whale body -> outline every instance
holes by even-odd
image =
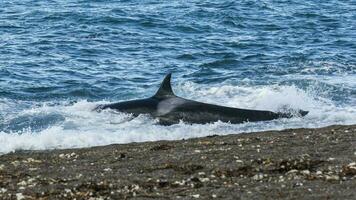
[[[176,96],[173,91],[171,85],[171,74],[168,74],[164,79],[155,95],[149,98],[134,100],[120,102],[111,104],[99,105],[95,110],[100,111],[106,109],[110,109],[121,112],[131,114],[135,117],[141,114],[147,114],[157,119],[159,124],[164,125],[170,125],[178,123],[181,121],[192,124],[196,123],[201,124],[211,123],[219,121],[235,124],[247,122],[251,122],[266,121],[281,118],[290,118],[294,116],[298,116],[302,117],[308,114],[308,111],[299,110],[296,114],[275,112],[260,110],[243,109],[223,106],[199,102]]]

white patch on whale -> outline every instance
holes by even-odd
[[[173,97],[172,98],[168,98],[162,101],[161,100],[157,106],[157,112],[158,116],[162,116],[169,113],[170,112],[175,108],[185,103],[187,101],[181,98]]]

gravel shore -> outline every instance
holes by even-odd
[[[356,199],[356,125],[349,126],[333,126],[317,129],[295,129],[223,136],[211,136],[203,138],[175,141],[164,141],[103,146],[90,148],[42,151],[19,151],[0,156],[0,199],[215,199]]]

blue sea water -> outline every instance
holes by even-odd
[[[149,0],[123,0],[119,1],[95,0],[25,0],[21,1],[1,0],[0,5],[0,152],[4,153],[18,149],[45,149],[83,147],[116,143],[178,139],[204,136],[214,134],[235,134],[243,132],[305,127],[320,127],[335,124],[356,124],[356,0],[337,1],[305,0],[173,0],[169,1]],[[157,89],[164,75],[172,71],[174,91],[180,96],[205,102],[236,107],[277,111],[285,109],[301,109],[311,111],[305,118],[280,119],[269,122],[249,123],[234,125],[220,122],[204,125],[190,125],[182,123],[167,127],[157,125],[155,120],[143,115],[130,121],[126,114],[107,112],[98,113],[91,110],[98,104],[152,96]]]

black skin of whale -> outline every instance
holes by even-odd
[[[103,105],[99,105],[95,110],[100,111],[106,109],[110,109],[125,113],[131,114],[135,117],[141,114],[147,114],[158,119],[159,124],[164,125],[170,125],[178,123],[181,121],[192,124],[205,124],[220,121],[233,124],[248,122],[266,121],[281,118],[290,118],[294,116],[304,116],[308,114],[308,111],[299,110],[296,114],[288,113],[277,113],[269,111],[259,110],[254,110],[235,108],[222,106],[199,102],[182,98],[175,95],[172,90],[171,83],[171,74],[168,74],[163,81],[159,89],[155,95],[149,98],[127,101],[116,103]]]

